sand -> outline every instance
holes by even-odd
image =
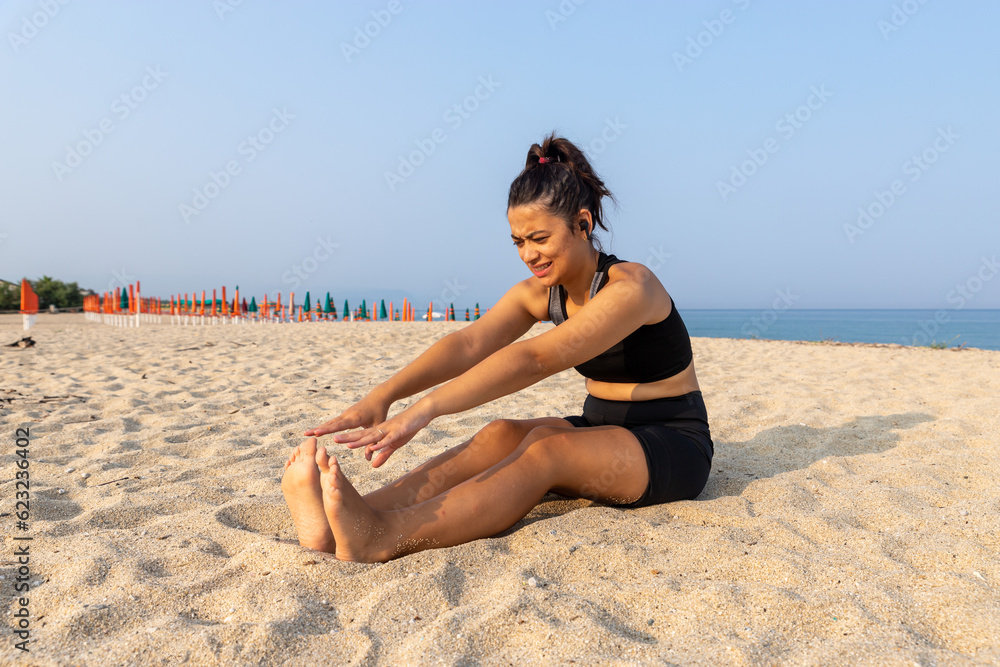
[[[997,482],[1000,399],[1000,352],[695,338],[692,343],[717,449],[712,476],[699,499],[631,511],[550,496],[525,519],[501,536],[374,565],[346,563],[299,546],[279,488],[283,462],[303,431],[337,414],[440,337],[466,323],[319,323],[199,327],[155,325],[123,329],[85,321],[81,314],[40,315],[32,349],[0,348],[0,485],[3,501],[3,664],[487,664],[921,664],[999,664],[1000,652],[1000,493]],[[585,392],[582,378],[573,369],[467,413],[439,418],[376,471],[356,452],[339,449],[345,472],[364,493],[473,434],[494,418],[579,414]],[[30,654],[14,648],[16,536],[30,535]],[[27,532],[14,528],[15,428],[30,426],[31,523]],[[22,336],[18,316],[0,316],[0,344]]]

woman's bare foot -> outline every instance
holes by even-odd
[[[317,438],[309,438],[294,449],[285,465],[285,470],[281,484],[282,491],[296,527],[300,545],[333,554],[336,546],[333,533],[325,512],[320,484],[320,471],[316,464]],[[318,448],[325,453],[325,448]]]
[[[324,448],[316,453],[316,463],[320,473],[323,504],[326,518],[336,539],[336,557],[341,560],[360,562],[384,562],[396,556],[396,540],[385,513],[372,509],[343,474],[336,458],[329,458]]]

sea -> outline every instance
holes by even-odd
[[[972,309],[909,310],[901,309],[876,310],[872,309],[847,310],[769,309],[761,310],[681,309],[681,313],[690,335],[699,337],[876,343],[891,343],[914,346],[955,348],[960,347],[1000,350],[1000,310]]]

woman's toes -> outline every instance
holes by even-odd
[[[325,473],[328,472],[331,466],[329,454],[324,446],[317,449],[315,456],[315,461],[320,470]]]

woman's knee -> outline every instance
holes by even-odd
[[[537,459],[554,459],[565,455],[565,449],[570,435],[575,431],[571,428],[543,425],[531,429],[523,438],[516,449],[518,453]]]
[[[508,419],[498,419],[490,422],[479,431],[479,435],[487,437],[501,437],[512,434],[515,431],[518,420]]]
[[[477,435],[481,439],[509,443],[512,448],[518,445],[532,429],[531,425],[525,420],[509,419],[499,419],[491,422],[481,429]]]
[[[519,426],[519,420],[505,419],[498,419],[489,423],[478,431],[468,444],[468,447],[474,451],[488,451],[497,450],[501,457],[505,456],[515,448],[524,436],[526,431],[523,426]]]

